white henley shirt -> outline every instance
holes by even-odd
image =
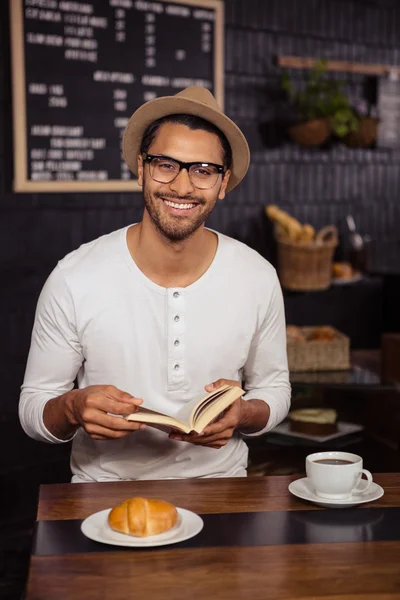
[[[142,273],[130,255],[126,239],[128,226],[84,245],[61,260],[46,281],[38,301],[26,371],[20,397],[19,414],[24,431],[34,439],[54,443],[63,442],[52,435],[43,424],[43,410],[47,401],[72,389],[76,378],[80,389],[91,385],[112,385],[144,400],[144,406],[173,416],[187,401],[206,393],[203,386],[220,378],[241,380],[246,391],[245,399],[262,399],[270,406],[270,417],[266,427],[255,435],[271,430],[287,415],[290,403],[290,388],[287,365],[285,323],[282,293],[275,270],[264,258],[244,244],[219,233],[217,252],[208,270],[194,283],[184,288],[164,288],[153,282]],[[246,476],[248,447],[238,433],[222,448],[218,450],[172,440],[164,432],[148,427],[118,440],[94,441],[81,427],[73,437],[71,463],[74,482],[201,477]]]

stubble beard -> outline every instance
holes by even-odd
[[[144,180],[143,193],[145,207],[153,223],[160,234],[170,242],[181,242],[186,240],[192,236],[205,222],[214,208],[217,200],[217,196],[207,205],[201,197],[179,197],[173,194],[156,192],[152,195]],[[195,209],[197,217],[181,217],[168,214],[163,207],[161,198],[165,198],[174,201],[185,201],[188,203],[195,201],[198,205]]]

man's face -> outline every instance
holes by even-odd
[[[143,164],[142,156],[138,156],[138,183],[143,186],[145,209],[159,232],[170,241],[182,241],[190,237],[198,228],[202,226],[215,206],[217,199],[223,199],[228,181],[230,172],[219,175],[216,183],[211,189],[198,189],[191,182],[187,170],[183,168],[171,183],[158,183],[151,178],[148,164]],[[223,165],[223,153],[218,137],[214,134],[201,130],[191,130],[184,125],[165,123],[159,129],[153,142],[148,150],[149,154],[161,155],[185,162],[206,162]],[[171,203],[191,206],[184,209],[171,206]]]

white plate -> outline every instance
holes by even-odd
[[[294,481],[289,484],[288,488],[291,493],[297,497],[311,502],[324,507],[337,508],[343,508],[355,506],[360,504],[374,501],[383,496],[384,492],[383,488],[374,482],[373,482],[368,490],[363,494],[353,494],[349,499],[335,500],[323,499],[316,495],[309,479],[306,477]]]
[[[295,432],[291,431],[289,423],[287,421],[280,424],[273,429],[270,433],[279,433],[279,434],[311,440],[319,442],[323,442],[331,440],[345,435],[363,430],[363,426],[357,424],[342,422],[338,422],[337,425],[338,431],[329,435],[321,436]]]
[[[342,278],[332,278],[332,284],[337,285],[345,285],[353,283],[360,281],[363,277],[363,275],[359,272],[358,272],[350,278],[346,279]]]
[[[161,546],[181,542],[195,536],[202,530],[204,523],[200,516],[186,509],[177,508],[179,517],[176,525],[169,530],[160,534],[146,537],[136,537],[114,531],[109,527],[107,519],[111,509],[106,509],[93,514],[84,520],[81,525],[81,531],[87,537],[95,541],[112,545],[134,547],[146,547]]]

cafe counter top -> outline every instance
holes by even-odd
[[[40,489],[37,529],[32,553],[26,600],[74,599],[78,598],[124,600],[128,598],[188,600],[282,599],[323,600],[400,600],[400,473],[374,474],[374,481],[384,488],[384,495],[374,502],[346,509],[321,508],[291,495],[287,488],[296,477],[276,476],[221,479],[181,480],[45,485]],[[80,531],[81,521],[96,512],[112,507],[126,498],[138,495],[161,498],[199,514],[204,522],[204,529],[193,538],[169,546],[146,548],[126,548],[99,543],[86,538]]]

